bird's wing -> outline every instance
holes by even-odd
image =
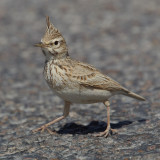
[[[129,91],[120,85],[120,84],[109,77],[103,74],[91,65],[76,61],[73,61],[73,59],[69,66],[71,66],[70,68],[70,72],[69,76],[72,81],[74,81],[78,82],[81,86],[93,88],[104,90],[120,92],[124,92]]]

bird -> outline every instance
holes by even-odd
[[[72,59],[69,54],[67,44],[64,38],[60,32],[50,21],[49,16],[46,16],[46,29],[45,33],[43,37],[39,43],[35,44],[36,47],[40,47],[45,57],[45,61],[43,74],[46,81],[51,90],[64,101],[63,115],[46,124],[45,124],[38,128],[32,131],[35,132],[47,130],[51,133],[52,131],[48,129],[48,126],[60,121],[68,116],[69,114],[71,104],[89,104],[102,102],[106,106],[107,110],[107,125],[106,130],[95,135],[101,137],[108,137],[109,134],[117,133],[117,130],[111,128],[110,121],[110,104],[109,100],[112,96],[117,95],[124,95],[138,100],[145,101],[145,98],[137,94],[130,91],[108,76],[104,74],[93,66],[89,64]]]

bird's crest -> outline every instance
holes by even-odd
[[[46,24],[47,26],[46,31],[43,38],[42,37],[42,42],[47,42],[51,40],[56,38],[61,37],[64,39],[60,32],[58,30],[50,21],[49,16],[46,16]]]

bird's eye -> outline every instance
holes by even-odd
[[[60,42],[56,41],[54,43],[55,45],[59,45],[57,44]]]

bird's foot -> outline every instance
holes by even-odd
[[[107,138],[110,134],[115,134],[119,132],[115,129],[113,129],[109,127],[110,128],[108,128],[103,132],[99,132],[101,133],[94,135],[97,137],[103,137]]]
[[[32,130],[33,133],[40,132],[38,131],[43,132],[46,130],[51,134],[55,134],[57,132],[52,131],[48,128],[47,127],[49,126],[45,125],[42,125],[42,126],[36,129]]]

